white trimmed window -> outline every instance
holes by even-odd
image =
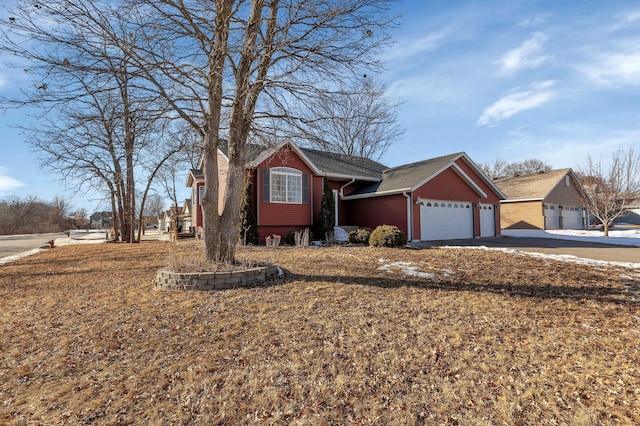
[[[270,169],[270,201],[274,203],[285,203],[302,204],[302,172],[295,169],[283,167],[278,167]]]

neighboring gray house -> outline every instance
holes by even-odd
[[[630,202],[630,205],[626,214],[622,216],[614,221],[615,224],[621,224],[640,225],[640,193],[639,196]]]
[[[107,229],[112,227],[113,221],[112,212],[94,212],[90,217],[90,229]]]

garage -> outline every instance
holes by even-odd
[[[463,201],[421,200],[420,211],[420,237],[421,241],[469,238],[473,238],[473,212],[472,203]]]
[[[495,236],[495,206],[491,204],[487,204],[479,203],[480,217],[480,237],[491,237]]]
[[[559,206],[552,204],[544,204],[544,210],[545,228],[543,229],[550,230],[555,230],[559,229],[559,217],[558,213],[559,209]]]
[[[569,206],[562,209],[562,219],[563,217],[562,225],[562,229],[583,229],[582,212],[582,208]]]

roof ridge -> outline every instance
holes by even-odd
[[[459,156],[465,154],[464,152],[458,152],[456,153],[450,154],[432,158],[427,159],[415,162],[389,168],[383,171],[383,173],[390,171],[397,170],[405,168],[414,167],[417,165],[424,164],[431,162],[433,162],[447,158],[454,158]]]

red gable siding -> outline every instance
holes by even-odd
[[[455,162],[474,182],[488,197],[482,197],[462,178],[451,167],[445,170],[412,193],[412,209],[413,237],[418,238],[420,234],[420,205],[415,203],[416,198],[461,201],[468,201],[474,203],[474,229],[475,236],[480,236],[480,217],[477,203],[485,203],[492,204],[499,210],[499,197],[467,163],[461,158]],[[496,214],[496,220],[495,224],[496,234],[499,234],[500,227],[499,214]]]
[[[356,225],[362,227],[368,227],[373,229],[381,225],[392,225],[396,226],[407,233],[408,229],[407,224],[407,204],[406,197],[401,194],[386,196],[352,200],[346,202],[347,216],[347,220],[350,225]]]
[[[433,199],[448,200],[477,201],[479,197],[477,193],[456,173],[450,167],[439,174],[422,186],[414,191],[414,197],[428,198]]]
[[[461,158],[456,161],[456,163],[476,184],[479,187],[487,194],[487,198],[480,198],[480,202],[485,203],[491,203],[495,204],[499,203],[500,199],[498,195],[494,191],[462,158]]]
[[[289,146],[287,144],[260,164],[257,169],[258,182],[256,186],[257,192],[259,242],[263,243],[266,236],[276,233],[282,235],[291,230],[297,230],[312,226],[312,209],[315,203],[316,181],[311,170],[304,162]],[[288,167],[309,174],[309,202],[305,204],[293,204],[264,202],[261,178],[263,168]]]

